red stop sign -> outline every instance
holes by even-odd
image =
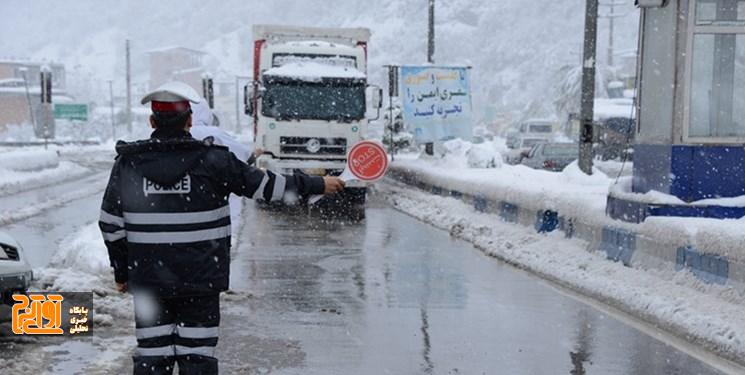
[[[384,176],[388,167],[388,157],[384,149],[379,143],[372,141],[362,141],[355,144],[351,149],[348,155],[347,168],[359,181],[372,182],[378,180]]]

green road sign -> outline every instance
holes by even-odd
[[[57,119],[88,121],[88,108],[86,104],[54,104],[54,118]]]

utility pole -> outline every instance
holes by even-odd
[[[384,68],[388,68],[388,76],[389,110],[388,124],[386,126],[389,132],[389,150],[393,159],[395,152],[394,133],[398,133],[396,126],[396,119],[394,118],[393,105],[393,98],[399,96],[399,66],[393,65],[385,65]]]
[[[35,119],[33,106],[29,92],[27,72],[28,74],[28,68],[22,66],[19,70],[23,76],[26,97],[29,109],[29,113],[32,127],[36,133],[36,123]]]
[[[609,13],[607,14],[599,15],[598,18],[607,18],[609,21],[608,44],[607,53],[607,65],[611,67],[614,66],[614,43],[615,23],[615,19],[623,17],[629,14],[627,13],[617,14],[615,11],[616,7],[622,6],[626,5],[624,1],[612,0],[607,3],[599,3],[599,6],[605,6],[609,7]]]
[[[430,64],[434,64],[435,44],[435,0],[429,0],[428,35],[428,51],[427,62]],[[429,142],[425,144],[425,153],[428,155],[434,155],[434,142]]]
[[[53,125],[54,119],[53,115],[52,94],[52,74],[51,69],[45,65],[40,68],[40,93],[43,127],[44,144],[45,150],[48,146],[48,141],[53,131],[49,128]]]
[[[586,7],[584,37],[583,68],[582,83],[581,110],[581,125],[579,145],[579,166],[582,171],[588,175],[592,175],[593,159],[593,135],[594,113],[595,81],[598,5],[598,0],[586,0]]]
[[[609,67],[615,66],[614,65],[613,57],[614,51],[614,11],[615,3],[612,2],[608,5],[610,6],[609,23],[609,33],[607,63]]]
[[[110,115],[112,130],[112,140],[116,140],[116,133],[115,116],[114,107],[113,86],[113,80],[108,80],[110,97]]]
[[[130,45],[130,41],[128,38],[126,41],[126,102],[126,112],[127,130],[131,135],[132,129],[132,114],[131,91],[131,66]]]
[[[202,85],[203,97],[207,102],[209,108],[214,110],[214,95],[213,80],[212,76],[208,73],[204,73],[202,76]]]
[[[434,22],[435,14],[435,0],[429,0],[429,4],[428,31],[428,53],[427,62],[431,64],[434,63],[435,45],[435,26]]]

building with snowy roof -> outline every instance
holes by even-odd
[[[204,64],[204,59],[206,53],[198,50],[177,46],[171,46],[153,50],[147,52],[149,60],[150,74],[150,80],[149,84],[151,89],[170,81],[176,80],[184,82],[190,85],[198,92],[202,92],[201,76],[205,73]]]

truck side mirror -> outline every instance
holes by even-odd
[[[378,109],[382,108],[383,94],[383,92],[381,88],[374,88],[372,95],[372,102],[374,109]]]
[[[254,114],[254,94],[253,85],[248,84],[243,87],[244,94],[243,92],[244,100],[244,112],[246,115],[253,116]]]
[[[380,110],[382,107],[382,103],[383,99],[382,94],[382,89],[376,86],[371,85],[367,87],[366,92],[366,98],[369,98],[369,104],[371,108],[376,110],[376,117],[372,118],[368,118],[368,120],[378,120],[380,117]]]

